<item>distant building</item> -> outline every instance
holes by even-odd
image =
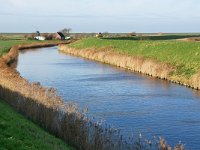
[[[66,39],[64,40],[70,40],[72,38],[69,36],[64,38]]]
[[[96,37],[103,37],[103,35],[100,31],[97,35],[96,33]]]
[[[56,37],[56,39],[65,40],[65,35],[61,32],[57,32]]]
[[[34,37],[34,39],[43,41],[43,40],[47,39],[43,36],[42,37],[39,31],[36,31],[37,36]]]
[[[41,36],[35,36],[34,39],[43,41],[44,39],[45,41],[45,37]]]
[[[64,40],[68,40],[72,38],[70,36],[66,36],[61,32],[57,32],[56,35],[55,39]]]

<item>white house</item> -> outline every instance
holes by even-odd
[[[45,37],[41,36],[35,36],[34,39],[44,41],[45,39]]]

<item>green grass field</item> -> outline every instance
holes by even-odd
[[[20,44],[26,44],[35,42],[36,41],[26,40],[0,40],[0,56],[1,56],[9,51],[12,46]]]
[[[31,40],[27,40],[25,39],[23,34],[10,34],[6,35],[0,36],[0,56],[1,56],[9,51],[12,46],[20,44],[27,44],[42,42],[48,42],[46,41]],[[50,40],[52,41],[47,41],[50,42],[59,42],[55,40]]]
[[[24,34],[3,34],[1,35],[0,36],[0,56],[1,56],[9,51],[12,46],[20,44],[26,44],[30,43],[39,42],[35,40],[27,40],[24,38]]]
[[[190,37],[193,35],[167,35],[165,36],[153,36],[131,37],[116,37],[94,38],[86,38],[78,41],[74,43],[70,44],[70,46],[78,49],[92,48],[99,49],[97,48],[109,47],[121,53],[136,56],[141,56],[146,58],[150,58],[158,61],[167,63],[171,64],[177,68],[177,72],[173,75],[176,75],[188,78],[199,70],[200,70],[200,42],[191,42],[179,41],[175,39]]]
[[[7,104],[1,100],[0,101],[0,150],[52,150],[72,150],[74,149],[63,142],[63,141],[51,135],[30,121],[29,121],[21,115],[19,114]]]
[[[22,116],[9,106],[1,100],[0,101],[0,150],[54,150],[70,150],[75,149],[69,146],[61,140],[53,136]],[[11,35],[13,36],[7,36],[2,39],[0,39],[0,56],[1,56],[9,51],[12,46],[20,44],[25,44],[37,42],[39,41],[31,40],[26,40],[19,36],[15,36]]]

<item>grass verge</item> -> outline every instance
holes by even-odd
[[[189,78],[193,75],[199,70],[200,70],[200,42],[189,42],[174,40],[180,38],[179,36],[157,36],[153,37],[149,36],[143,37],[145,36],[141,37],[117,37],[111,38],[113,37],[103,38],[86,38],[78,41],[69,45],[71,47],[78,49],[82,49],[91,48],[98,49],[106,47],[109,47],[114,50],[123,54],[125,54],[133,56],[141,56],[145,58],[149,58],[157,61],[167,63],[172,65],[176,67],[177,68],[176,72],[174,72],[173,76],[180,76],[188,79]]]
[[[1,100],[0,101],[0,150],[29,150],[27,149],[35,150],[33,149],[42,150],[71,150],[75,149],[71,147],[66,144],[61,140],[51,135],[47,132],[42,129],[41,128],[25,118],[21,115],[19,114],[7,104]]]

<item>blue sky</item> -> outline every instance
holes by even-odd
[[[134,32],[200,32],[200,0],[73,0],[10,0],[0,0],[1,7],[0,12],[0,32],[32,32],[39,30],[42,32],[55,32],[66,27],[71,27],[73,32]]]

